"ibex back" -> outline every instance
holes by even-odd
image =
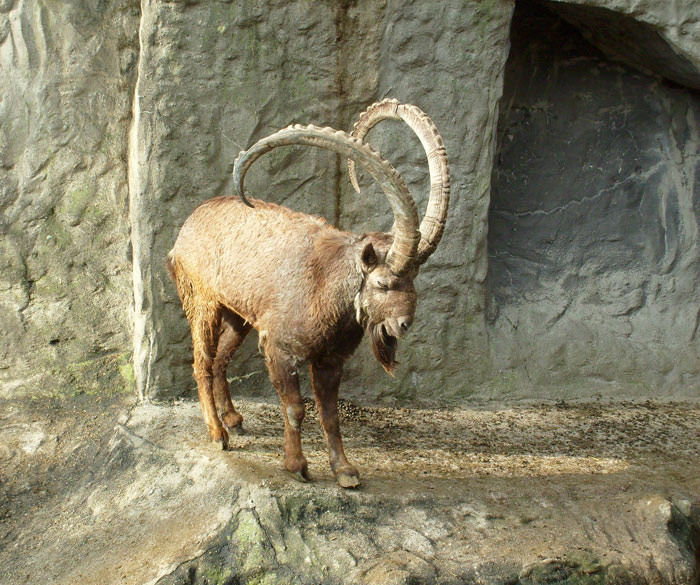
[[[300,431],[305,412],[296,371],[301,364],[310,362],[313,391],[328,446],[331,467],[341,487],[359,486],[359,472],[346,458],[339,429],[337,399],[343,363],[351,355],[367,332],[376,358],[390,374],[394,369],[397,340],[412,325],[417,299],[413,283],[419,267],[436,248],[443,231],[449,196],[449,179],[446,154],[441,139],[431,120],[418,108],[387,100],[367,108],[350,135],[327,128],[291,126],[259,141],[237,158],[233,173],[239,197],[214,198],[200,205],[185,222],[167,261],[192,332],[195,374],[202,411],[212,439],[226,449],[229,431],[241,429],[242,418],[232,404],[226,376],[227,363],[252,327],[256,329],[272,382],[281,399],[285,430],[284,467],[302,481],[309,480],[307,461],[302,453]],[[292,144],[324,147],[359,162],[379,182],[392,207],[396,220],[392,233],[355,234],[336,229],[321,218],[296,212],[275,204],[247,199],[242,188],[246,171],[257,158],[275,147]],[[361,140],[375,123],[388,118],[404,120],[419,136],[430,162],[431,193],[425,217],[420,225],[415,205],[403,180],[388,162]],[[350,165],[351,178],[357,190],[354,167]]]

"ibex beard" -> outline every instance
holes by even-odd
[[[239,197],[214,198],[200,205],[185,222],[166,263],[174,281],[192,332],[195,378],[203,414],[212,440],[227,449],[228,431],[240,431],[243,417],[233,407],[225,371],[232,356],[252,328],[256,328],[272,384],[280,396],[284,426],[284,468],[302,482],[309,479],[308,465],[301,448],[301,428],[305,413],[297,372],[302,363],[310,363],[312,389],[327,443],[331,468],[342,488],[359,486],[359,472],[345,456],[339,425],[337,403],[343,363],[355,350],[366,332],[375,356],[387,372],[394,373],[398,338],[404,335],[413,322],[417,300],[413,282],[419,267],[434,250],[442,234],[449,195],[449,173],[441,139],[430,119],[415,106],[402,106],[392,99],[368,107],[351,135],[325,128],[290,126],[258,142],[238,157],[233,171]],[[291,144],[316,145],[353,158],[377,179],[389,200],[396,220],[392,233],[355,234],[336,229],[321,218],[289,210],[282,206],[246,198],[242,187],[246,171],[256,159],[273,148]],[[417,133],[430,157],[431,193],[426,216],[420,226],[415,204],[404,182],[390,164],[361,140],[373,125],[386,118],[402,119]],[[350,178],[356,184],[353,165]]]

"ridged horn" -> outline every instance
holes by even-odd
[[[396,99],[386,99],[368,107],[360,116],[352,132],[353,137],[363,140],[371,128],[379,122],[386,119],[392,119],[405,122],[419,138],[428,158],[430,181],[430,195],[425,215],[420,224],[420,240],[416,260],[416,266],[421,266],[435,250],[443,235],[449,204],[450,187],[449,168],[447,156],[443,141],[433,121],[417,106],[400,104]],[[352,160],[348,160],[349,177],[358,194],[360,190],[357,180],[355,166]]]
[[[258,141],[248,149],[240,153],[234,164],[233,177],[237,193],[246,204],[252,207],[251,203],[245,198],[244,185],[245,175],[254,161],[264,154],[279,146],[298,145],[307,145],[327,149],[358,162],[368,171],[381,187],[392,208],[395,219],[394,241],[387,257],[387,263],[393,272],[398,275],[405,273],[415,261],[420,235],[418,228],[419,219],[416,206],[405,183],[394,167],[370,146],[342,131],[337,131],[331,128],[321,128],[311,125],[305,126],[294,124]]]

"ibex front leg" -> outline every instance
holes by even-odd
[[[280,396],[285,429],[284,452],[284,467],[295,479],[305,482],[310,480],[307,461],[302,452],[301,443],[301,427],[305,414],[305,410],[299,387],[298,376],[293,362],[268,344],[265,348],[266,360],[272,383]]]
[[[326,437],[329,455],[330,465],[339,485],[345,488],[353,488],[359,486],[360,482],[358,470],[350,464],[345,455],[340,430],[337,405],[338,390],[342,374],[342,364],[319,362],[312,363],[311,369],[313,390],[320,417],[320,421]]]

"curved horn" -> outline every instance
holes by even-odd
[[[389,162],[384,159],[368,145],[342,131],[337,131],[330,128],[320,128],[312,125],[304,126],[296,124],[283,129],[257,142],[247,150],[240,153],[234,164],[233,176],[237,193],[245,203],[252,206],[244,196],[244,179],[247,171],[255,160],[267,152],[280,146],[295,145],[306,145],[324,148],[350,158],[362,164],[379,184],[389,201],[395,217],[395,230],[393,243],[387,257],[387,263],[393,272],[398,275],[402,274],[414,263],[420,235],[418,228],[419,219],[416,206],[402,178]]]
[[[400,104],[396,99],[386,99],[368,107],[361,115],[354,127],[352,136],[362,141],[373,126],[382,120],[391,119],[404,121],[419,138],[428,158],[430,181],[430,195],[425,215],[420,225],[420,238],[416,260],[416,266],[421,266],[435,250],[443,234],[449,204],[450,184],[448,160],[443,141],[434,123],[421,109],[415,106]],[[354,161],[348,160],[348,167],[350,178],[354,188],[359,193]]]

